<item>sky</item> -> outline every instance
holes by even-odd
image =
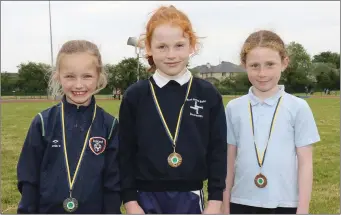
[[[138,37],[143,33],[150,14],[161,5],[173,5],[186,13],[189,17],[196,33],[200,37],[202,46],[198,54],[190,59],[190,67],[206,64],[216,65],[223,61],[239,64],[239,53],[244,41],[250,33],[262,29],[271,30],[280,35],[286,44],[294,41],[302,44],[311,56],[326,51],[340,52],[340,1],[307,2],[289,1],[272,2],[222,1],[215,2],[209,1],[177,1],[173,2],[165,1],[157,1],[153,2],[141,1],[132,2],[106,1],[101,2],[77,1],[73,2],[53,1],[51,3],[53,58],[55,62],[58,51],[67,40],[78,39],[85,39],[97,44],[102,55],[103,63],[115,64],[127,57],[135,57],[135,48],[127,45],[127,37]],[[26,63],[30,61],[51,64],[49,12],[49,5],[48,1],[35,2],[31,1],[1,1],[1,71],[17,72],[17,66],[21,63]],[[146,63],[145,58],[140,61]]]

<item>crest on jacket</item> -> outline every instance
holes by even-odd
[[[92,137],[91,139],[90,137],[89,144],[90,148],[94,154],[98,155],[104,152],[106,147],[106,139],[102,137]]]

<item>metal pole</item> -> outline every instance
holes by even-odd
[[[50,0],[49,3],[49,16],[50,32],[50,43],[51,59],[51,68],[53,68],[53,50],[52,35],[52,28],[51,15],[51,11]]]
[[[139,53],[137,53],[137,81],[139,81],[139,65],[140,67],[139,62]]]

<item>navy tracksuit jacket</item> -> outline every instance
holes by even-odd
[[[66,213],[63,208],[63,201],[69,197],[69,190],[64,152],[61,118],[61,103],[60,103],[40,113],[33,119],[21,152],[17,168],[18,184],[18,188],[22,196],[18,208],[18,213]],[[79,204],[78,209],[73,213],[120,213],[121,200],[120,199],[120,189],[118,165],[118,121],[114,117],[107,113],[101,108],[97,106],[97,112],[91,130],[80,168],[77,176],[75,180],[72,196],[78,200]],[[67,102],[64,95],[63,101],[64,107],[66,141],[66,145],[69,162],[71,176],[72,178],[84,144],[85,137],[92,120],[95,103],[95,98],[93,97],[89,106],[82,106],[78,107]],[[94,146],[94,141],[89,141],[91,138],[103,140],[100,148]]]

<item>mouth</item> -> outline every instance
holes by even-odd
[[[86,94],[88,92],[86,91],[72,91],[73,96],[82,96]]]
[[[179,64],[181,62],[165,62],[166,65],[172,67],[173,67]]]

